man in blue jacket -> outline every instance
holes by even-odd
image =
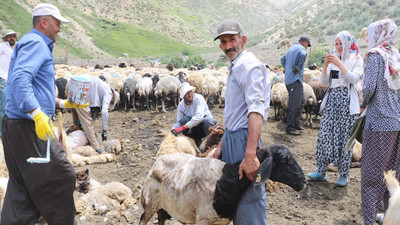
[[[306,49],[311,46],[310,39],[306,36],[301,36],[298,42],[292,46],[288,51],[281,59],[281,63],[285,70],[285,84],[289,93],[288,113],[287,117],[286,128],[286,132],[291,135],[298,135],[302,134],[298,131],[305,129],[300,126],[300,122],[302,110],[304,104],[303,87],[304,63],[307,56]]]
[[[60,29],[60,24],[68,22],[61,14],[57,7],[46,3],[40,3],[32,11],[33,21],[33,27],[30,32],[23,36],[15,47],[11,58],[8,75],[8,86],[6,92],[7,103],[5,116],[2,122],[2,130],[5,161],[9,171],[10,176],[2,210],[0,224],[8,225],[29,224],[35,224],[41,215],[48,224],[67,225],[74,225],[75,209],[73,195],[75,184],[75,173],[73,167],[65,156],[65,151],[57,140],[53,137],[51,118],[54,114],[56,107],[66,108],[79,107],[64,100],[56,99],[55,90],[53,47]],[[26,161],[29,157],[40,158],[46,157],[47,145],[46,141],[50,141],[50,161],[46,163],[31,164]]]

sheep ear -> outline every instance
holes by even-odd
[[[257,171],[256,176],[255,185],[257,185],[264,184],[269,178],[272,171],[273,163],[273,158],[274,157],[270,156],[266,158],[265,159],[260,165],[258,172]]]

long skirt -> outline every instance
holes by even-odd
[[[346,155],[344,150],[347,140],[349,139],[352,128],[356,120],[356,115],[350,115],[349,105],[350,103],[350,98],[348,92],[348,87],[344,88],[335,88],[330,91],[325,109],[322,116],[319,130],[316,151],[316,161],[317,167],[316,171],[325,174],[327,169],[327,165],[332,162],[337,166],[338,166],[340,175],[346,177],[348,176],[351,163],[352,151],[352,147]]]

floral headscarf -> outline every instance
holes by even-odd
[[[373,53],[379,53],[383,58],[385,62],[385,66],[384,77],[388,84],[389,88],[396,91],[400,90],[400,80],[399,76],[400,72],[400,55],[396,47],[396,39],[397,27],[393,20],[387,19],[377,21],[369,25],[368,30],[368,52],[366,55],[365,60],[367,60],[368,54]]]
[[[350,32],[346,31],[343,31],[337,34],[335,40],[339,38],[341,40],[343,49],[342,52],[342,61],[349,58],[351,52],[352,53],[358,53],[359,51],[358,44],[357,46],[356,40],[352,34]],[[335,51],[336,53],[336,48]]]

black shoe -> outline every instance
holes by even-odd
[[[294,127],[296,128],[294,129],[299,130],[304,130],[306,128],[304,128],[299,125]]]
[[[286,132],[291,135],[300,135],[301,134],[298,130],[292,129],[291,130],[287,130]]]
[[[103,151],[100,149],[96,150],[95,150],[98,154],[102,154]]]

